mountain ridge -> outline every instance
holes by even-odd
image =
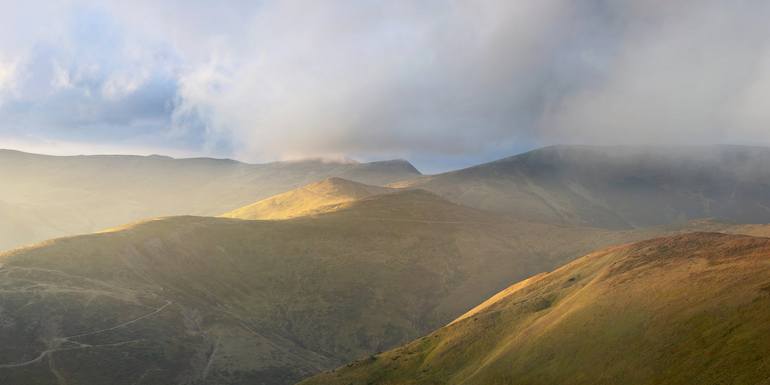
[[[279,164],[283,165],[307,163],[311,164],[315,163],[345,165],[400,166],[407,168],[419,173],[419,170],[407,160],[402,158],[369,161],[363,162],[351,159],[342,160],[319,158],[301,158],[292,160],[276,161],[272,161],[260,163],[255,163],[245,162],[230,158],[223,158],[199,156],[185,157],[175,157],[167,155],[159,154],[136,155],[132,154],[84,154],[62,155],[55,155],[18,150],[9,148],[0,148],[0,155],[34,158],[59,159],[81,159],[96,158],[113,159],[117,158],[159,160],[174,161],[206,161],[228,163],[235,163],[250,166],[267,166]]]
[[[393,183],[388,186],[423,188],[461,204],[511,215],[520,219],[559,224],[582,225],[618,229],[626,229],[685,222],[689,220],[707,217],[721,217],[743,223],[770,223],[770,161],[770,149],[762,147],[728,146],[678,147],[552,146],[460,170]]]
[[[378,185],[419,175],[414,167],[402,161],[365,163],[295,162],[283,162],[260,165],[251,165],[235,161],[200,158],[178,159],[155,156],[50,156],[11,151],[0,151],[0,177],[5,183],[0,192],[0,200],[19,211],[18,215],[0,217],[0,228],[17,228],[13,236],[0,233],[0,250],[57,237],[98,231],[146,218],[177,215],[218,215],[268,197],[332,176],[342,177],[364,183]]]
[[[304,186],[254,203],[223,214],[221,217],[252,220],[259,219],[287,219],[302,216],[317,214],[339,209],[344,204],[374,195],[390,193],[398,190],[383,187],[368,185],[337,177],[332,177]]]
[[[770,238],[702,232],[695,232],[625,244],[591,253],[551,272],[537,275],[509,287],[441,329],[397,349],[361,360],[302,382],[307,385],[445,384],[449,385],[492,384],[646,384],[651,383],[684,384],[718,383],[731,384],[761,383],[770,376],[768,327],[770,296]],[[597,373],[585,368],[602,368]]]

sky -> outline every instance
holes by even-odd
[[[0,147],[56,154],[126,153],[226,157],[252,162],[306,158],[409,159],[423,171],[436,172],[491,160],[549,144],[770,144],[770,2],[763,0],[465,0],[320,0],[180,1],[0,0]]]

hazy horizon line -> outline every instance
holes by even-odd
[[[21,153],[28,155],[48,157],[121,157],[160,158],[183,161],[188,160],[202,160],[225,161],[249,165],[267,165],[279,163],[292,163],[315,162],[327,164],[369,164],[381,162],[394,162],[399,161],[408,163],[422,174],[431,175],[457,171],[522,155],[535,151],[558,147],[565,148],[630,148],[671,149],[721,147],[735,147],[765,149],[770,150],[770,145],[756,145],[725,143],[699,144],[574,144],[565,143],[536,146],[522,151],[513,151],[508,155],[498,157],[474,163],[469,163],[465,166],[442,168],[438,171],[426,172],[408,157],[398,157],[359,159],[352,156],[313,156],[284,159],[278,159],[261,162],[252,162],[239,159],[235,157],[198,155],[190,153],[186,154],[174,154],[175,151],[161,152],[135,150],[137,151],[107,151],[101,152],[57,151],[49,152],[0,145],[0,151]]]

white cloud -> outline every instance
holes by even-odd
[[[151,146],[171,139],[177,146],[208,154],[233,155],[250,160],[339,155],[465,157],[492,154],[521,143],[532,145],[565,142],[616,143],[639,142],[655,143],[734,142],[770,143],[768,100],[770,93],[770,3],[756,0],[606,1],[588,0],[449,0],[363,2],[338,0],[226,1],[170,1],[98,2],[94,0],[64,0],[48,4],[34,0],[4,4],[0,20],[0,57],[12,59],[0,62],[0,88],[14,86],[13,109],[0,110],[4,121],[36,128],[39,135],[67,136],[91,126],[104,141],[130,137]]]
[[[17,62],[11,61],[6,61],[0,60],[0,103],[1,105],[5,96],[11,94],[14,90],[17,73]]]
[[[54,89],[66,89],[74,87],[69,71],[60,64],[55,61],[52,63],[53,67],[53,77],[51,85],[52,85]]]
[[[531,75],[552,53],[547,51],[566,30],[551,28],[570,16],[559,1],[523,1],[514,6],[501,1],[457,2],[447,5],[437,2],[393,2],[365,4],[284,1],[264,4],[237,42],[223,49],[237,60],[217,76],[219,87],[207,94],[197,86],[189,96],[187,87],[181,88],[182,106],[196,105],[198,110],[207,110],[214,133],[229,132],[239,143],[240,156],[260,156],[264,158],[364,153],[393,153],[417,150],[456,153],[485,146],[475,136],[495,141],[508,139],[511,128],[517,124],[519,104],[538,85]]]
[[[545,138],[592,143],[653,143],[697,144],[730,141],[770,144],[769,116],[763,113],[759,105],[766,105],[767,87],[767,58],[770,53],[770,38],[765,21],[770,14],[770,4],[752,1],[723,2],[719,1],[685,1],[657,9],[657,1],[637,3],[638,8],[617,10],[624,20],[632,20],[624,28],[621,46],[599,79],[574,93],[565,95],[545,116],[541,129]]]
[[[123,72],[121,73],[111,74],[102,86],[102,95],[109,100],[117,100],[122,98],[135,92],[149,80],[150,74],[147,72]]]

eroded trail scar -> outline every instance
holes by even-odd
[[[36,363],[40,361],[49,354],[52,350],[48,350],[41,352],[36,358],[24,362],[9,364],[4,364],[0,365],[0,368],[12,368],[21,367],[29,365]]]
[[[42,352],[35,358],[27,361],[16,363],[4,364],[0,364],[0,369],[5,368],[16,368],[31,365],[42,361],[46,356],[50,357],[52,353],[63,351],[94,348],[112,346],[118,346],[141,341],[139,340],[134,340],[102,345],[93,345],[85,344],[75,341],[71,341],[71,339],[94,335],[122,328],[129,326],[135,323],[153,316],[161,312],[173,303],[170,301],[166,301],[166,304],[149,313],[136,318],[111,327],[95,331],[55,339],[57,347],[46,350]],[[65,343],[70,343],[78,345],[77,347],[72,347],[58,348]]]
[[[128,326],[135,323],[159,313],[172,304],[171,300],[165,302],[167,303],[152,312],[147,314],[112,327],[90,332],[65,337],[61,338],[66,341],[76,338],[94,335],[114,330]]]

